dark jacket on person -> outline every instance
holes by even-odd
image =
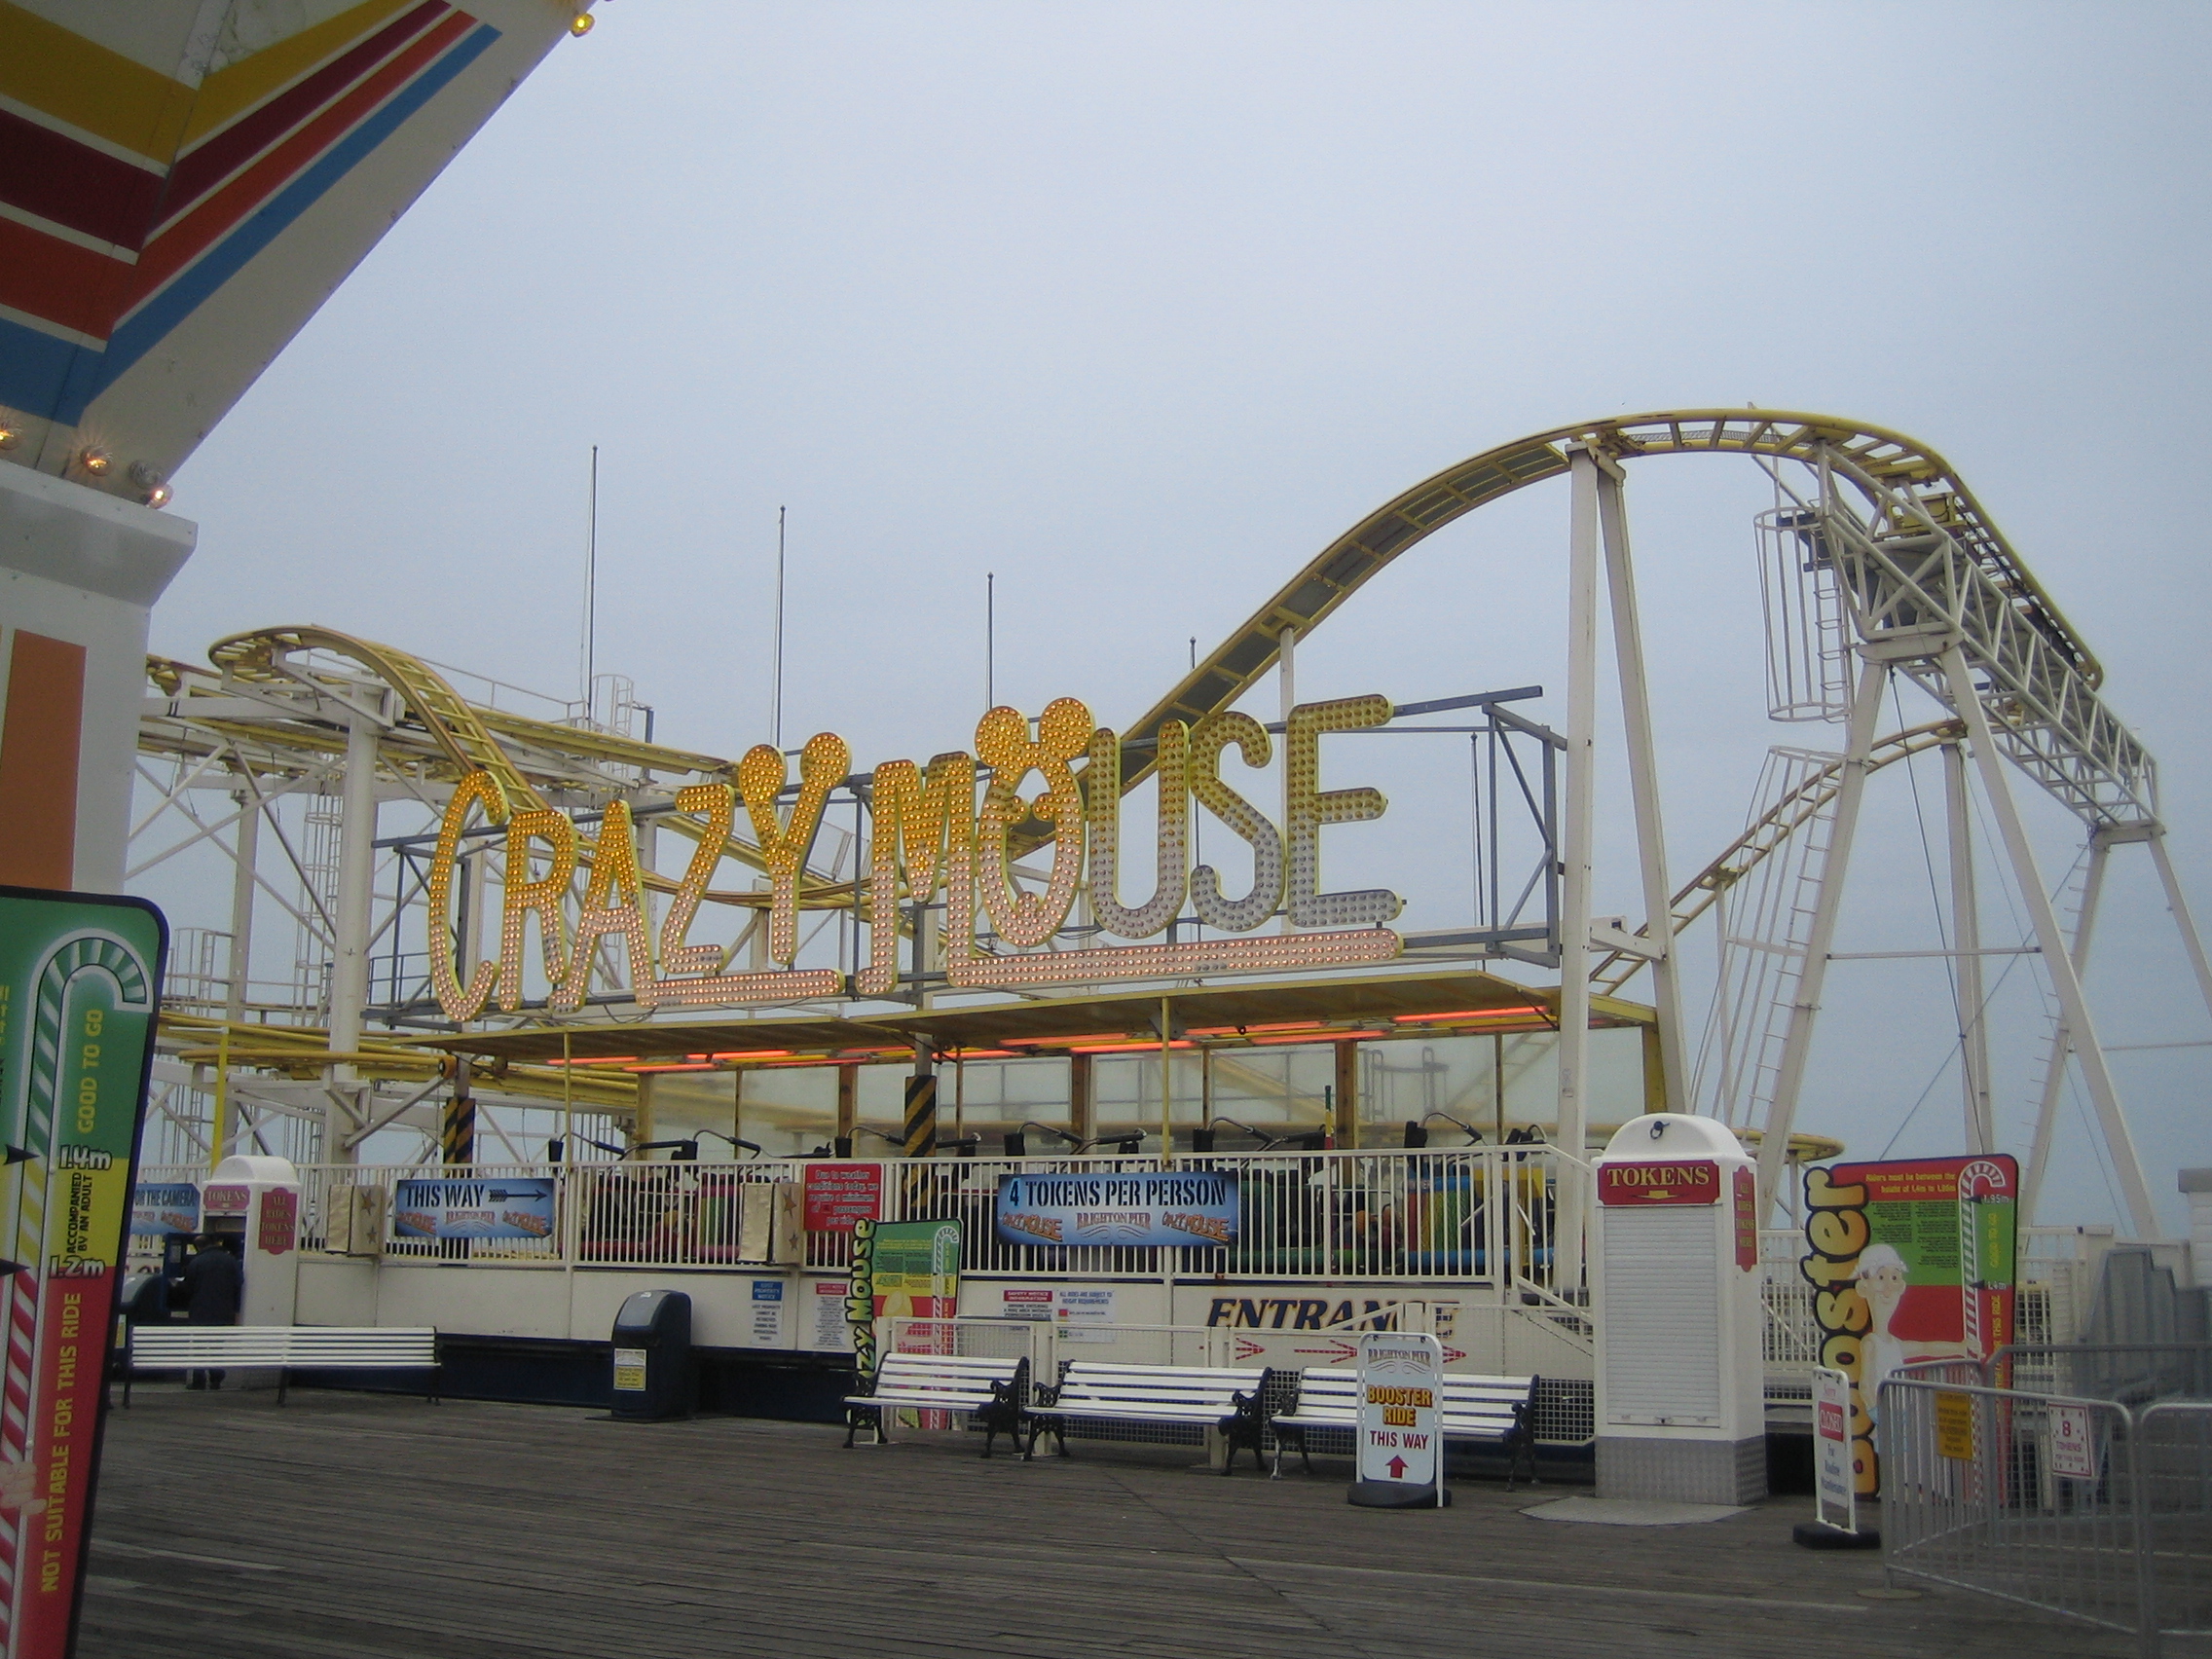
[[[236,1256],[225,1248],[215,1247],[199,1251],[186,1266],[184,1279],[188,1298],[187,1322],[196,1325],[230,1325],[236,1322],[240,1309],[242,1287],[242,1270]]]

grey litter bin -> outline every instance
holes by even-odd
[[[649,1420],[689,1416],[692,1396],[691,1304],[688,1294],[668,1290],[650,1290],[632,1294],[620,1307],[613,1327],[611,1416],[620,1419]]]

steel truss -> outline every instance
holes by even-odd
[[[1406,491],[1330,544],[1124,735],[1123,790],[1148,777],[1161,723],[1226,710],[1272,671],[1291,697],[1291,647],[1393,559],[1466,512],[1546,478],[1570,476],[1568,730],[1539,735],[1543,790],[1525,789],[1544,863],[1514,904],[1493,880],[1475,927],[1409,942],[1558,961],[1562,974],[1561,1144],[1581,1150],[1585,999],[1651,969],[1665,1098],[1688,1104],[1675,937],[1793,836],[1816,827],[1828,837],[1770,1092],[1740,1122],[1764,1132],[1762,1175],[1771,1198],[1804,1072],[1864,780],[1877,768],[1934,746],[1944,752],[1953,821],[1954,913],[1963,939],[1974,937],[1972,852],[1959,829],[1970,762],[1998,823],[2061,1008],[2031,1165],[2031,1188],[2047,1157],[2055,1084],[2069,1052],[2080,1058],[2137,1229],[2153,1230],[2150,1200],[2080,987],[2098,880],[2111,845],[2149,845],[2209,1009],[2212,975],[2165,853],[2154,760],[2101,700],[2102,668],[1945,460],[1904,435],[1825,417],[1753,409],[1662,412],[1557,428],[1484,452]],[[396,1042],[363,1035],[374,950],[384,943],[387,1020],[422,1014],[421,977],[404,970],[409,910],[422,891],[418,837],[376,837],[376,806],[406,799],[437,811],[461,776],[490,770],[519,806],[554,805],[586,826],[615,798],[629,802],[645,837],[661,826],[696,837],[698,823],[671,809],[678,787],[727,776],[730,762],[603,730],[575,708],[535,716],[462,697],[432,664],[327,630],[283,627],[219,642],[212,672],[157,661],[141,749],[173,768],[136,840],[180,817],[189,830],[135,862],[139,871],[206,841],[240,866],[224,1019],[274,1015],[319,1039],[320,1088],[355,1137],[396,1103],[400,1122],[426,1109],[396,1092],[379,1105],[361,1056]],[[1810,772],[1684,888],[1670,885],[1623,490],[1626,461],[1670,454],[1742,455],[1765,466],[1786,498],[1765,528],[1795,543],[1813,579],[1833,584],[1796,619],[1812,650],[1859,660],[1853,685],[1798,701],[1799,712],[1848,714],[1847,750]],[[1597,657],[1602,596],[1618,668],[1645,919],[1639,927],[1590,914]],[[2070,949],[2029,849],[1999,757],[2008,758],[2088,828],[2095,874]],[[252,895],[268,894],[327,952],[335,992],[329,1006],[242,1007]],[[857,851],[866,824],[866,778],[846,780],[852,829],[830,861],[801,878],[803,908],[861,913],[868,873]],[[334,882],[284,824],[288,801],[305,796],[342,798],[346,833]],[[1961,995],[1969,1140],[1991,1139],[1977,993]],[[1951,719],[1877,740],[1878,699],[1900,673],[1948,710]],[[484,887],[498,878],[497,837],[481,836],[462,859],[477,903],[458,932],[482,929]],[[930,981],[929,915],[910,911],[911,995]],[[272,883],[257,865],[256,845],[266,826],[295,879]],[[1493,741],[1519,721],[1492,696],[1482,728]],[[759,909],[764,892],[716,891],[713,903]],[[725,855],[761,869],[760,850],[734,834]],[[237,811],[203,815],[193,800],[226,793]],[[395,895],[381,926],[368,921],[374,894]],[[667,894],[675,882],[648,872],[647,889]]]

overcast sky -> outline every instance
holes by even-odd
[[[576,695],[587,449],[601,445],[599,666],[633,676],[665,740],[730,756],[767,735],[776,508],[791,510],[787,742],[825,727],[851,738],[858,763],[969,746],[982,702],[984,572],[998,574],[997,691],[1027,711],[1072,693],[1108,725],[1128,721],[1309,557],[1370,509],[1444,464],[1528,431],[1612,412],[1746,403],[1835,413],[1912,433],[1951,459],[2108,667],[2108,698],[2159,756],[2176,859],[2212,921],[2212,756],[2204,738],[2203,520],[2208,10],[2177,6],[1897,5],[739,5],[720,0],[608,0],[591,36],[563,45],[398,225],[179,475],[176,510],[202,525],[201,548],[155,617],[155,649],[198,659],[224,633],[315,620],[563,697]],[[1748,461],[1635,461],[1629,482],[1679,880],[1740,828],[1768,744],[1839,747],[1840,729],[1767,721],[1751,519],[1769,492]],[[1402,700],[1540,682],[1539,717],[1563,722],[1565,485],[1552,483],[1461,521],[1376,580],[1300,654],[1302,696],[1382,691]],[[1866,1153],[1958,1151],[1959,1111],[1939,965],[1839,966],[1802,1121]],[[2111,1043],[2212,1037],[2142,855],[2123,852],[2090,980]],[[1842,949],[1936,943],[1910,783],[1940,792],[1934,767],[1880,779]],[[2176,1224],[2175,1166],[2212,1163],[2204,1104],[2212,1048],[2117,1055],[2156,1194]],[[1384,880],[1415,902],[1463,879],[1461,842],[1383,828],[1345,831],[1334,878]],[[2004,991],[1998,1110],[2007,1146],[2024,1154],[2041,1014],[2022,967]],[[2046,1220],[2110,1219],[2110,1188],[2073,1104]],[[1624,841],[1609,830],[1600,908],[1640,913]],[[2053,882],[2078,850],[2070,819],[2030,799]],[[1422,823],[1411,756],[1383,764],[1402,826]],[[1991,931],[2019,936],[1991,873]]]

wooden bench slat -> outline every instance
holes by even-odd
[[[1535,1378],[1446,1373],[1441,1374],[1438,1406],[1441,1434],[1445,1440],[1515,1444],[1516,1463],[1530,1451],[1524,1424],[1534,1400]],[[1306,1430],[1357,1430],[1361,1390],[1356,1368],[1317,1367],[1303,1371],[1294,1410],[1271,1418],[1272,1424],[1297,1442],[1302,1458],[1306,1457]],[[1278,1439],[1276,1457],[1278,1472],[1282,1446]]]
[[[864,1416],[872,1416],[879,1439],[884,1438],[883,1409],[933,1410],[976,1415],[988,1430],[984,1454],[987,1458],[998,1431],[1007,1431],[1020,1451],[1027,1358],[894,1353],[882,1355],[869,1383],[871,1392],[845,1396],[848,1413],[847,1448]]]
[[[1270,1374],[1266,1369],[1146,1366],[1108,1362],[1065,1361],[1051,1402],[1031,1408],[1032,1419],[1058,1439],[1061,1456],[1068,1452],[1063,1425],[1070,1420],[1116,1421],[1175,1426],[1227,1427],[1230,1462],[1238,1447],[1248,1447],[1260,1458],[1259,1400]]]
[[[435,1328],[393,1327],[130,1326],[125,1350],[125,1399],[129,1404],[130,1383],[138,1370],[278,1370],[278,1403],[285,1399],[291,1370],[442,1370]],[[437,1398],[434,1382],[430,1397]]]

